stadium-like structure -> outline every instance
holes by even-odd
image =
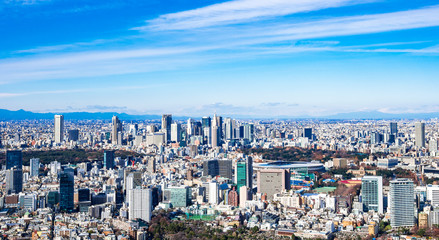
[[[271,161],[273,162],[268,162],[256,164],[253,165],[254,170],[265,169],[288,169],[291,171],[302,170],[306,169],[309,172],[324,172],[325,168],[323,164],[319,162],[315,161],[310,162],[296,161],[292,162],[284,161]]]

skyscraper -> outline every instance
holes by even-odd
[[[64,116],[62,115],[55,115],[55,144],[59,144],[63,142],[64,138]]]
[[[114,167],[114,151],[110,150],[105,150],[104,153],[104,159],[103,164],[104,162],[104,168],[109,169],[113,169]]]
[[[129,211],[129,220],[141,219],[147,222],[151,221],[152,205],[152,193],[151,189],[144,189],[139,188],[135,189],[127,190],[130,192],[129,195],[128,203]]]
[[[165,141],[167,142],[171,140],[171,133],[172,115],[170,114],[164,114],[162,115],[162,119],[161,128],[164,133],[165,133],[166,137]]]
[[[112,119],[112,144],[115,145],[121,145],[122,143],[123,142],[119,142],[120,138],[119,136],[119,132],[122,133],[122,124],[120,120],[119,120],[117,116],[113,116]]]
[[[181,138],[181,125],[178,123],[175,123],[171,124],[171,141],[174,142],[180,142]]]
[[[60,210],[63,211],[68,212],[73,210],[74,206],[74,177],[72,173],[67,171],[66,171],[59,173],[59,184],[60,202],[59,207],[60,205]]]
[[[247,186],[247,189],[252,189],[253,187],[253,181],[252,183],[253,177],[253,162],[252,157],[247,157],[245,161],[243,160],[237,161],[236,166],[235,182],[237,185],[238,192],[239,192],[241,187],[243,186]]]
[[[39,160],[41,159],[37,158],[33,158],[31,159],[30,160],[30,175],[31,177],[38,176],[39,174],[39,163],[40,165]]]
[[[69,141],[78,141],[79,139],[79,130],[77,129],[72,129],[74,130],[69,130],[68,133],[68,137]]]
[[[397,136],[398,133],[397,124],[396,122],[392,122],[388,125],[390,125],[390,134],[393,135]]]
[[[416,146],[422,148],[420,147],[425,147],[425,123],[420,122],[416,122],[418,123],[415,123],[415,142]]]
[[[232,160],[207,160],[203,162],[203,176],[213,176],[211,177],[219,176],[227,178],[232,179]]]
[[[211,126],[211,118],[209,117],[202,117],[202,126],[203,130],[205,128],[210,128]]]
[[[226,118],[224,121],[225,131],[225,139],[229,140],[234,139],[235,135],[234,137],[235,120],[234,120],[230,118]]]
[[[8,169],[6,172],[6,177],[5,175],[6,181],[6,191],[8,194],[15,193],[17,194],[21,192],[23,187],[23,173],[22,169],[14,167],[15,168]]]
[[[303,131],[303,137],[307,138],[311,140],[312,138],[312,128],[304,128]]]
[[[20,150],[8,150],[6,153],[6,169],[10,169],[15,167],[19,169],[22,169],[22,151]]]
[[[363,210],[364,212],[368,212],[369,210],[373,210],[378,213],[383,214],[383,188],[382,177],[380,176],[364,176],[362,179],[361,195],[362,195]]]
[[[254,125],[252,124],[245,124],[243,127],[243,137],[244,139],[248,139],[249,141],[253,141],[254,137]]]
[[[211,138],[211,146],[214,147],[218,147],[219,141],[219,129],[216,125],[212,126],[211,131],[212,129],[211,135],[212,133]]]
[[[390,210],[390,218],[391,226],[395,228],[400,227],[409,227],[414,226],[414,215],[415,211],[414,196],[414,185],[412,180],[406,179],[397,179],[390,182],[389,202]]]

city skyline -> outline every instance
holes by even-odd
[[[338,0],[334,1],[250,1],[246,0],[224,1],[194,1],[188,2],[170,1],[129,2],[107,1],[103,3],[83,0],[73,2],[55,1],[7,1],[0,6],[2,30],[7,38],[1,39],[0,64],[1,108],[13,110],[23,109],[37,112],[112,111],[134,114],[158,114],[170,112],[176,115],[202,116],[216,112],[222,115],[234,115],[244,112],[251,116],[323,116],[346,112],[373,111],[388,113],[418,113],[439,111],[436,101],[438,47],[439,5],[433,1],[400,2],[367,0],[363,1]]]

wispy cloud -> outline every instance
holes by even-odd
[[[283,16],[303,12],[315,11],[323,9],[358,4],[372,1],[334,0],[273,0],[269,1],[265,0],[234,0],[204,7],[192,10],[162,15],[159,18],[147,21],[148,25],[136,29],[176,30],[193,29],[214,26],[249,22],[279,16]]]
[[[156,48],[158,47],[137,48],[126,50],[86,51],[51,55],[37,54],[32,57],[20,57],[0,60],[0,84],[9,83],[19,81],[89,77],[171,70],[189,66],[201,65],[216,61],[248,58],[263,54],[290,54],[300,52],[338,51],[343,52],[372,52],[427,54],[438,54],[438,46],[433,46],[426,48],[376,48],[380,46],[339,46],[339,41],[322,41],[318,38],[366,34],[427,27],[439,26],[439,5],[419,9],[389,13],[335,18],[297,23],[270,25],[264,23],[239,26],[235,26],[226,29],[220,28],[212,28],[208,38],[200,37],[196,31],[187,33],[193,35],[192,39],[185,42],[179,42],[180,39],[169,42],[176,47]],[[98,39],[97,42],[72,44],[23,50],[22,52],[42,52],[91,44],[100,44]],[[282,47],[278,46],[289,41],[297,42],[299,40],[305,40],[298,44]],[[259,7],[271,1],[256,1]],[[172,31],[164,34],[172,40]],[[286,1],[274,1],[273,3],[286,4]],[[304,1],[296,1],[307,6]],[[233,1],[241,4],[246,1]],[[314,4],[318,1],[309,1]],[[227,9],[224,5],[221,9]],[[340,3],[345,1],[335,1]]]

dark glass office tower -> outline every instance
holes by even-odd
[[[19,169],[22,169],[22,151],[20,150],[8,150],[6,153],[6,169],[11,169],[15,167]]]
[[[108,150],[104,151],[104,168],[109,169],[113,169],[114,167],[114,151],[111,151]]]
[[[60,188],[59,186],[60,198],[60,210],[62,211],[69,212],[73,210],[74,208],[74,178],[73,174],[67,172],[63,172],[59,174],[59,180]]]

